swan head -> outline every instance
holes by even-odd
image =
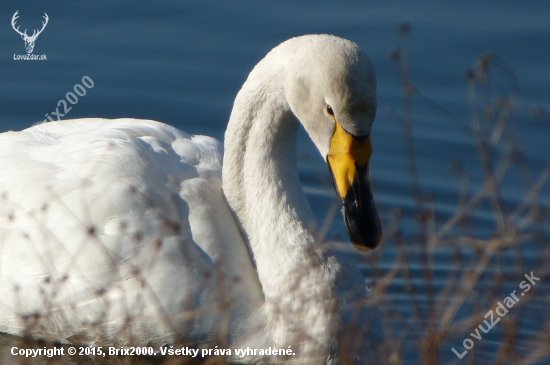
[[[286,67],[285,96],[292,111],[302,124],[327,162],[341,207],[347,231],[354,246],[360,250],[365,251],[376,247],[381,241],[381,225],[373,199],[369,179],[369,161],[372,151],[371,138],[370,134],[376,111],[376,81],[373,68],[368,58],[355,43],[338,37],[326,35],[309,35],[290,39],[285,51],[291,55]]]

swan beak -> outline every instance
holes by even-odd
[[[336,127],[330,143],[330,149],[327,160],[341,207],[346,228],[351,241],[358,250],[367,251],[376,247],[381,242],[382,232],[380,222],[373,198],[369,178],[369,160],[372,153],[372,147],[370,134],[364,137],[356,137],[345,131],[337,121]]]

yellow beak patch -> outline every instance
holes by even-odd
[[[372,147],[370,134],[364,139],[360,141],[352,135],[344,130],[339,123],[335,120],[336,127],[330,142],[330,148],[327,160],[330,165],[333,175],[338,193],[342,199],[346,196],[352,181],[356,174],[356,166],[362,166],[368,163],[372,152]]]

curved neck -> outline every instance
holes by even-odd
[[[268,321],[268,326],[277,342],[288,344],[305,341],[301,336],[316,338],[317,351],[319,345],[328,343],[333,327],[334,302],[331,292],[334,280],[334,275],[314,238],[315,223],[310,206],[302,190],[297,171],[296,150],[296,139],[299,122],[291,111],[284,96],[281,73],[260,63],[253,71],[237,96],[226,133],[223,172],[223,189],[251,251],[266,300],[264,307]]]
[[[315,220],[308,202],[302,190],[297,171],[296,148],[296,140],[299,123],[286,104],[282,93],[262,90],[249,90],[248,80],[237,97],[226,133],[223,172],[223,188],[229,203],[235,214],[251,251],[265,295],[269,296],[270,281],[279,281],[275,274],[294,269],[295,264],[303,264],[303,255],[314,246]]]

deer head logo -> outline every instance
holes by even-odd
[[[42,29],[38,30],[34,30],[32,36],[28,36],[26,33],[27,29],[23,32],[19,31],[19,25],[16,29],[16,19],[19,18],[17,10],[12,18],[11,24],[14,30],[19,34],[20,34],[25,43],[25,47],[28,54],[32,53],[34,48],[35,42],[37,38],[47,25],[49,19],[46,13],[44,17],[42,17],[46,20],[42,23]]]

